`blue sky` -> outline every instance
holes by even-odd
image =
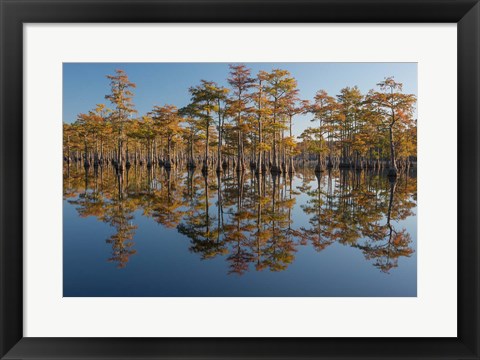
[[[122,69],[137,86],[134,90],[134,102],[139,115],[147,113],[156,105],[172,104],[180,108],[189,102],[188,88],[198,84],[203,79],[216,82],[220,85],[228,86],[226,79],[229,72],[228,63],[63,63],[63,121],[70,123],[76,120],[77,114],[91,110],[99,103],[108,103],[104,96],[109,93],[109,82],[105,75],[113,74],[115,69]],[[252,71],[252,75],[256,75],[259,70],[269,71],[275,68],[287,69],[296,78],[302,99],[312,100],[318,90],[323,89],[333,96],[337,95],[343,87],[357,85],[364,94],[370,89],[376,88],[376,84],[388,76],[394,76],[396,80],[404,85],[403,92],[417,95],[417,63],[278,63],[245,63]],[[298,135],[311,124],[309,116],[299,116],[294,121],[293,132]]]

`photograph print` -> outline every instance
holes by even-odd
[[[417,297],[417,63],[295,63],[63,63],[63,297]]]

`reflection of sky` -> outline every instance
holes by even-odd
[[[114,73],[114,69],[123,69],[136,85],[134,101],[140,116],[146,113],[155,105],[173,104],[179,107],[185,106],[189,100],[188,88],[198,84],[201,79],[216,81],[219,85],[227,86],[228,64],[224,63],[132,63],[125,64],[107,63],[65,63],[63,67],[63,121],[70,123],[75,121],[77,114],[90,110],[97,104],[106,102],[104,97],[109,91],[109,80],[104,76]],[[404,84],[404,92],[417,95],[417,63],[246,63],[252,70],[252,75],[256,75],[260,69],[268,71],[274,68],[286,69],[296,78],[302,99],[312,100],[318,90],[323,89],[333,96],[339,94],[340,89],[357,85],[364,94],[387,76],[394,76],[397,81]],[[298,135],[310,125],[310,116],[299,116],[294,122],[293,132]]]
[[[124,269],[117,269],[116,264],[105,261],[111,257],[112,247],[104,241],[114,233],[114,228],[92,217],[80,218],[72,205],[64,200],[64,296],[416,296],[417,280],[417,264],[416,249],[417,227],[415,215],[399,222],[391,221],[396,230],[406,228],[412,239],[412,248],[416,251],[410,258],[400,257],[397,268],[393,268],[388,274],[383,273],[364,257],[360,250],[342,244],[334,243],[319,253],[310,245],[297,247],[294,260],[285,271],[271,272],[267,269],[258,272],[250,264],[250,270],[241,276],[228,274],[228,264],[223,256],[201,261],[200,255],[189,251],[190,241],[175,229],[167,229],[150,218],[143,216],[141,210],[135,211],[132,222],[138,226],[134,238],[136,254],[132,255]],[[292,213],[292,228],[310,227],[309,216],[300,209],[310,198],[305,192],[294,196],[296,200]],[[216,197],[213,190],[209,214],[216,216]],[[293,183],[294,190],[303,184],[299,177],[295,177]],[[317,188],[317,181],[309,182],[313,191]],[[378,222],[383,225],[387,222],[385,218]],[[416,214],[416,207],[411,211]]]

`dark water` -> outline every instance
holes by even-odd
[[[64,168],[64,296],[416,296],[417,281],[416,238],[416,174],[402,175],[392,184],[384,174],[375,171],[331,170],[316,176],[312,168],[300,169],[291,177],[265,175],[259,178],[250,172],[240,173],[231,170],[217,177],[215,171],[205,178],[199,169],[189,174],[184,168],[167,171],[163,168],[132,167],[122,178],[117,177],[112,167],[91,168],[86,172],[82,166],[74,164]]]

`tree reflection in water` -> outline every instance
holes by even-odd
[[[110,260],[122,269],[135,253],[134,240],[136,229],[134,212],[140,211],[142,216],[152,219],[165,228],[176,228],[189,242],[189,249],[203,260],[221,257],[228,262],[228,273],[241,275],[247,271],[283,271],[294,262],[296,253],[301,247],[309,246],[319,253],[335,243],[360,250],[371,264],[386,273],[397,267],[399,258],[411,256],[414,252],[411,235],[399,222],[415,215],[416,201],[416,177],[414,173],[400,175],[393,183],[383,173],[376,171],[332,170],[316,174],[313,168],[298,168],[294,176],[286,175],[256,174],[250,171],[227,170],[222,173],[211,172],[206,176],[199,170],[182,171],[178,166],[168,170],[162,167],[132,166],[120,177],[110,165],[85,169],[77,164],[64,166],[64,198],[75,207],[80,217],[92,216],[112,227],[113,233],[106,241],[111,247]]]

